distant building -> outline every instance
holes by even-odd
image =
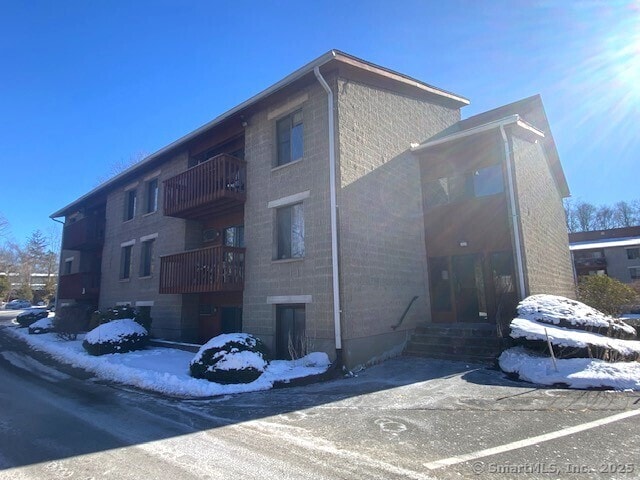
[[[578,277],[586,275],[607,275],[626,283],[640,281],[640,226],[573,233],[569,234],[570,249],[572,253],[576,273]]]
[[[463,97],[342,52],[330,51],[243,103],[164,148],[51,215],[65,218],[58,304],[81,302],[107,307],[122,303],[150,309],[154,337],[187,342],[204,342],[217,334],[244,330],[262,338],[277,358],[287,358],[302,342],[354,366],[400,352],[418,324],[433,322],[452,324],[480,323],[494,329],[502,300],[512,303],[534,292],[573,296],[574,286],[562,200],[569,192],[540,96],[534,96],[461,121],[459,110],[470,102]]]

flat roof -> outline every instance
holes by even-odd
[[[631,247],[640,245],[640,237],[629,237],[625,238],[617,238],[594,241],[578,242],[570,244],[569,247],[571,251],[576,251],[592,249],[612,248],[619,247]]]

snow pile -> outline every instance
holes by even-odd
[[[530,382],[545,385],[561,385],[576,389],[597,388],[602,388],[618,390],[640,390],[640,362],[625,362],[611,363],[596,359],[577,358],[556,360],[557,371],[549,357],[534,354],[522,347],[516,347],[503,352],[500,358],[500,366],[503,371],[517,373],[520,379]]]
[[[580,302],[559,296],[539,294],[531,296],[523,300],[518,306],[518,317],[536,322],[589,331],[616,338],[634,339],[637,333],[633,327],[618,320]]]
[[[255,380],[263,374],[267,366],[266,349],[261,340],[251,335],[243,333],[234,333],[232,334],[223,334],[213,338],[203,345],[191,362],[190,367],[191,375],[195,378],[199,378],[223,384],[234,383],[249,383]]]
[[[562,297],[547,295],[534,295],[523,300],[518,306],[518,317],[512,320],[510,335],[519,346],[503,352],[498,361],[503,371],[519,375],[521,379],[547,385],[562,384],[575,388],[590,388],[640,389],[640,363],[636,362],[640,357],[640,341],[630,339],[636,338],[635,329],[621,321],[608,316],[579,302]],[[555,365],[550,357],[549,342],[557,359]]]
[[[49,313],[46,309],[42,308],[31,308],[24,311],[17,315],[16,320],[19,325],[23,327],[27,327],[35,322],[40,319],[48,317]]]
[[[112,321],[98,326],[86,334],[83,345],[87,352],[93,355],[101,355],[111,353],[122,353],[142,349],[145,345],[148,338],[148,331],[133,319],[122,319]]]
[[[41,334],[51,332],[53,329],[53,317],[49,317],[45,318],[42,318],[36,321],[29,326],[28,330],[29,334]]]
[[[274,382],[288,382],[295,379],[321,374],[327,371],[329,363],[326,354],[317,352],[295,361],[275,360],[268,365],[263,375],[251,383],[223,385],[206,380],[192,378],[188,372],[193,353],[177,349],[160,347],[150,347],[140,351],[130,352],[126,354],[108,354],[97,357],[88,355],[81,345],[85,336],[79,335],[77,340],[67,341],[60,339],[53,333],[38,335],[29,335],[23,330],[8,327],[4,331],[26,342],[34,349],[47,353],[57,360],[91,372],[101,379],[120,383],[176,397],[200,398],[272,389]]]

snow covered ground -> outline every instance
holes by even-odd
[[[245,384],[222,385],[204,380],[192,378],[189,374],[189,363],[196,354],[171,348],[151,347],[144,350],[120,354],[108,354],[97,357],[89,355],[82,347],[83,335],[79,335],[76,341],[64,341],[52,333],[29,335],[26,329],[10,327],[5,330],[14,336],[23,340],[35,349],[49,354],[59,361],[84,369],[93,373],[99,378],[165,394],[183,397],[205,397],[271,389],[275,382],[287,382],[294,379],[324,373],[329,368],[329,360],[326,354],[317,352],[293,361],[275,360],[269,363],[264,374],[253,382]]]
[[[523,300],[518,307],[518,317],[511,322],[511,331],[510,336],[516,340],[525,339],[530,341],[543,342],[548,338],[553,347],[566,347],[577,348],[596,347],[603,348],[629,358],[635,358],[640,350],[640,341],[630,338],[635,337],[635,331],[632,327],[617,319],[612,318],[579,302],[561,297],[549,295],[534,295]],[[618,390],[640,390],[640,362],[635,361],[623,362],[608,362],[592,358],[570,358],[553,360],[550,356],[518,346],[504,351],[499,358],[499,365],[503,371],[516,374],[523,380],[544,385],[564,384],[572,388],[604,388]],[[626,340],[587,330],[593,329],[610,335],[623,336]]]

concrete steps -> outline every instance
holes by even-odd
[[[422,324],[417,327],[404,352],[408,355],[442,359],[484,363],[494,363],[502,350],[503,342],[496,334],[495,326],[484,324]]]

